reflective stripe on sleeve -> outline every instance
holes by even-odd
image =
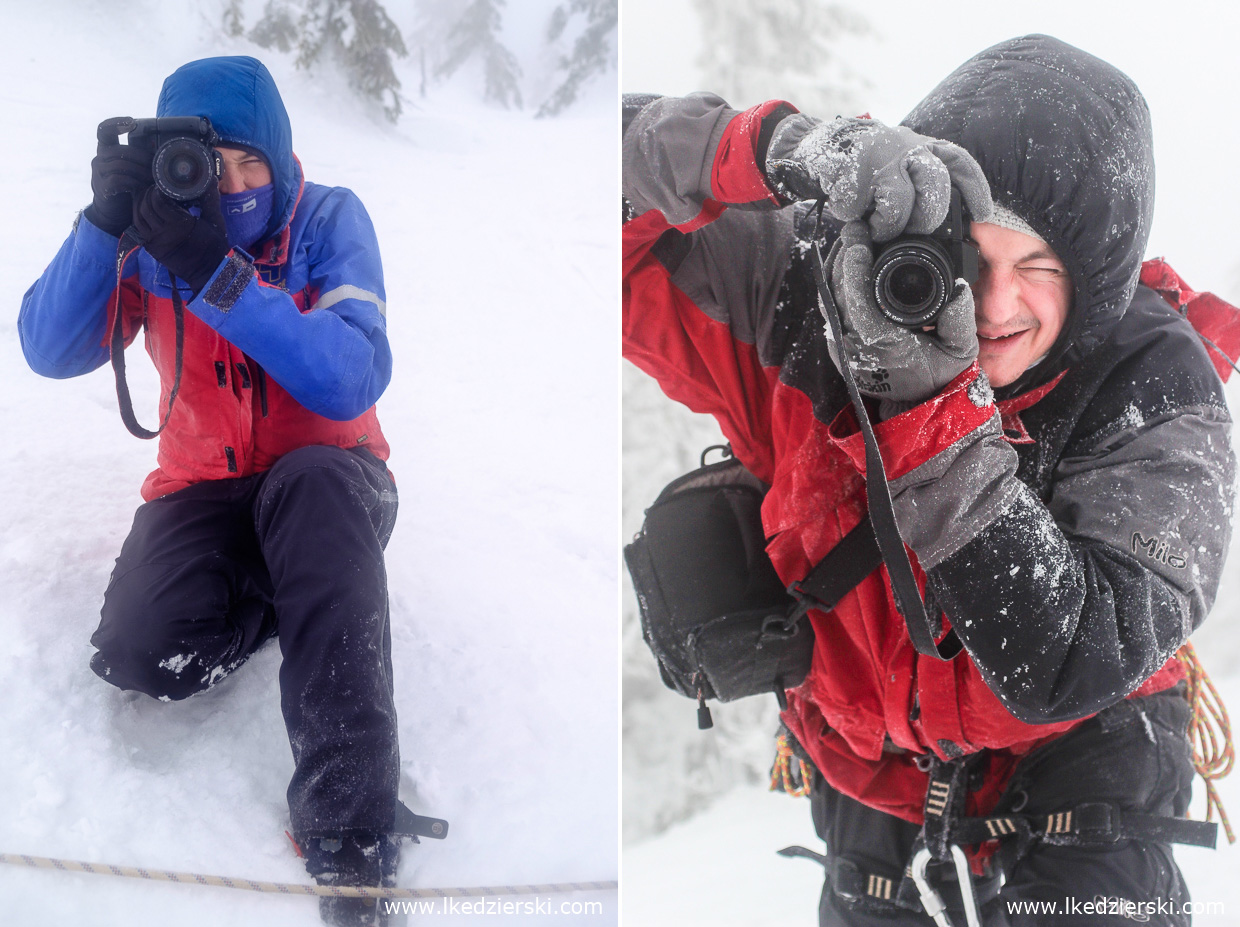
[[[345,299],[357,299],[374,303],[377,307],[381,316],[386,317],[386,303],[375,294],[352,285],[343,285],[322,294],[310,310],[325,309]]]

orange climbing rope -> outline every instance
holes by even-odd
[[[793,753],[786,734],[781,733],[777,738],[777,754],[771,772],[770,791],[777,791],[781,789],[791,796],[800,797],[808,795],[810,791],[811,777],[810,767]],[[794,769],[793,760],[797,764]]]
[[[1207,799],[1206,822],[1211,821],[1216,810],[1229,843],[1234,844],[1236,839],[1214,782],[1230,773],[1234,764],[1235,756],[1228,714],[1220,696],[1200,663],[1192,644],[1185,642],[1176,655],[1186,672],[1188,689],[1186,695],[1191,711],[1188,731],[1194,768],[1205,782]]]

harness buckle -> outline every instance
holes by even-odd
[[[1121,822],[1119,809],[1108,803],[1095,802],[1079,804],[1074,810],[1075,826],[1076,835],[1091,841],[1114,843],[1121,839]]]

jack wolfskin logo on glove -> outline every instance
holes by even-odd
[[[1134,532],[1131,541],[1131,549],[1134,554],[1139,552],[1152,559],[1178,570],[1187,569],[1187,559],[1170,551],[1168,543],[1160,540],[1157,536],[1147,538],[1139,532]]]
[[[888,382],[890,374],[886,368],[878,368],[868,372],[870,379],[869,391],[876,393],[888,392],[892,389],[892,385]]]

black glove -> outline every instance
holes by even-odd
[[[94,195],[93,203],[84,211],[88,220],[102,230],[119,238],[133,221],[133,200],[152,185],[152,151],[141,147],[117,144],[114,131],[111,143],[101,141],[92,164],[91,184]]]
[[[152,187],[138,198],[133,221],[147,252],[159,263],[190,286],[196,296],[206,284],[229,251],[225,221],[221,211],[218,188],[214,183],[198,204],[201,214],[196,217],[183,206]]]

